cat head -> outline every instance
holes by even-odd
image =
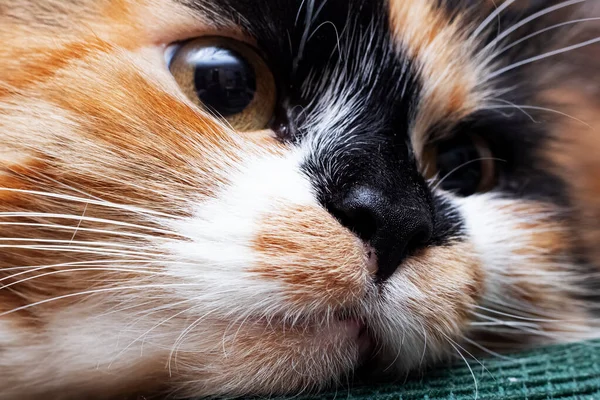
[[[475,347],[491,351],[510,342],[511,347],[594,336],[592,301],[597,232],[596,138],[598,90],[595,80],[598,62],[594,20],[580,16],[600,15],[594,1],[544,2],[507,0],[495,9],[492,2],[400,1],[221,1],[196,0],[10,1],[1,8],[0,161],[0,347],[5,352],[0,369],[16,392],[36,381],[40,391],[99,387],[98,372],[105,370],[118,391],[140,383],[192,395],[294,393],[343,381],[361,365],[397,374]]]

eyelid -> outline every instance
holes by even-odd
[[[252,36],[244,32],[237,26],[229,26],[217,28],[218,27],[205,26],[204,29],[192,30],[186,30],[185,34],[183,34],[172,37],[170,41],[164,41],[162,46],[165,46],[165,55],[169,51],[172,46],[176,48],[183,46],[186,43],[193,40],[208,37],[220,37],[235,40],[254,48],[262,55],[263,55],[259,48],[258,48],[256,39]]]
[[[266,54],[262,49],[258,47],[256,42],[253,38],[239,34],[229,34],[232,32],[224,32],[214,33],[206,32],[203,34],[190,37],[172,42],[165,47],[164,54],[164,59],[167,67],[171,65],[172,60],[177,50],[183,46],[188,42],[198,39],[216,37],[236,40],[252,48],[263,60],[270,68],[271,65]]]
[[[177,51],[181,46],[183,42],[177,42],[171,44],[167,46],[164,52],[164,59],[167,66],[169,68],[171,64],[174,56]]]

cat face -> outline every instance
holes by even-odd
[[[389,1],[258,1],[162,0],[44,1],[10,0],[1,10],[0,146],[0,371],[6,378],[0,387],[7,396],[65,393],[112,394],[140,390],[168,390],[183,395],[223,395],[291,393],[343,382],[360,367],[395,376],[455,354],[591,337],[597,332],[593,312],[598,217],[596,139],[598,88],[593,76],[598,59],[592,20],[575,22],[579,14],[600,15],[595,2],[505,2],[497,9],[487,2]]]

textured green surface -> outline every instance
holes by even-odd
[[[483,366],[475,362],[470,363],[477,382],[477,399],[600,399],[600,341],[551,347],[511,356],[511,359],[480,359]],[[302,397],[302,399],[343,399],[430,400],[453,400],[474,399],[476,394],[473,377],[465,364],[430,372],[423,379],[408,381],[402,384],[344,390],[319,396]]]

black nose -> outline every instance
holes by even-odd
[[[352,189],[329,205],[330,212],[344,225],[350,229],[364,241],[374,248],[377,256],[378,266],[376,277],[378,281],[384,281],[394,273],[406,256],[423,246],[431,239],[433,226],[431,213],[424,200],[417,197],[408,195],[401,198],[390,198],[377,189],[365,186],[360,186]]]

